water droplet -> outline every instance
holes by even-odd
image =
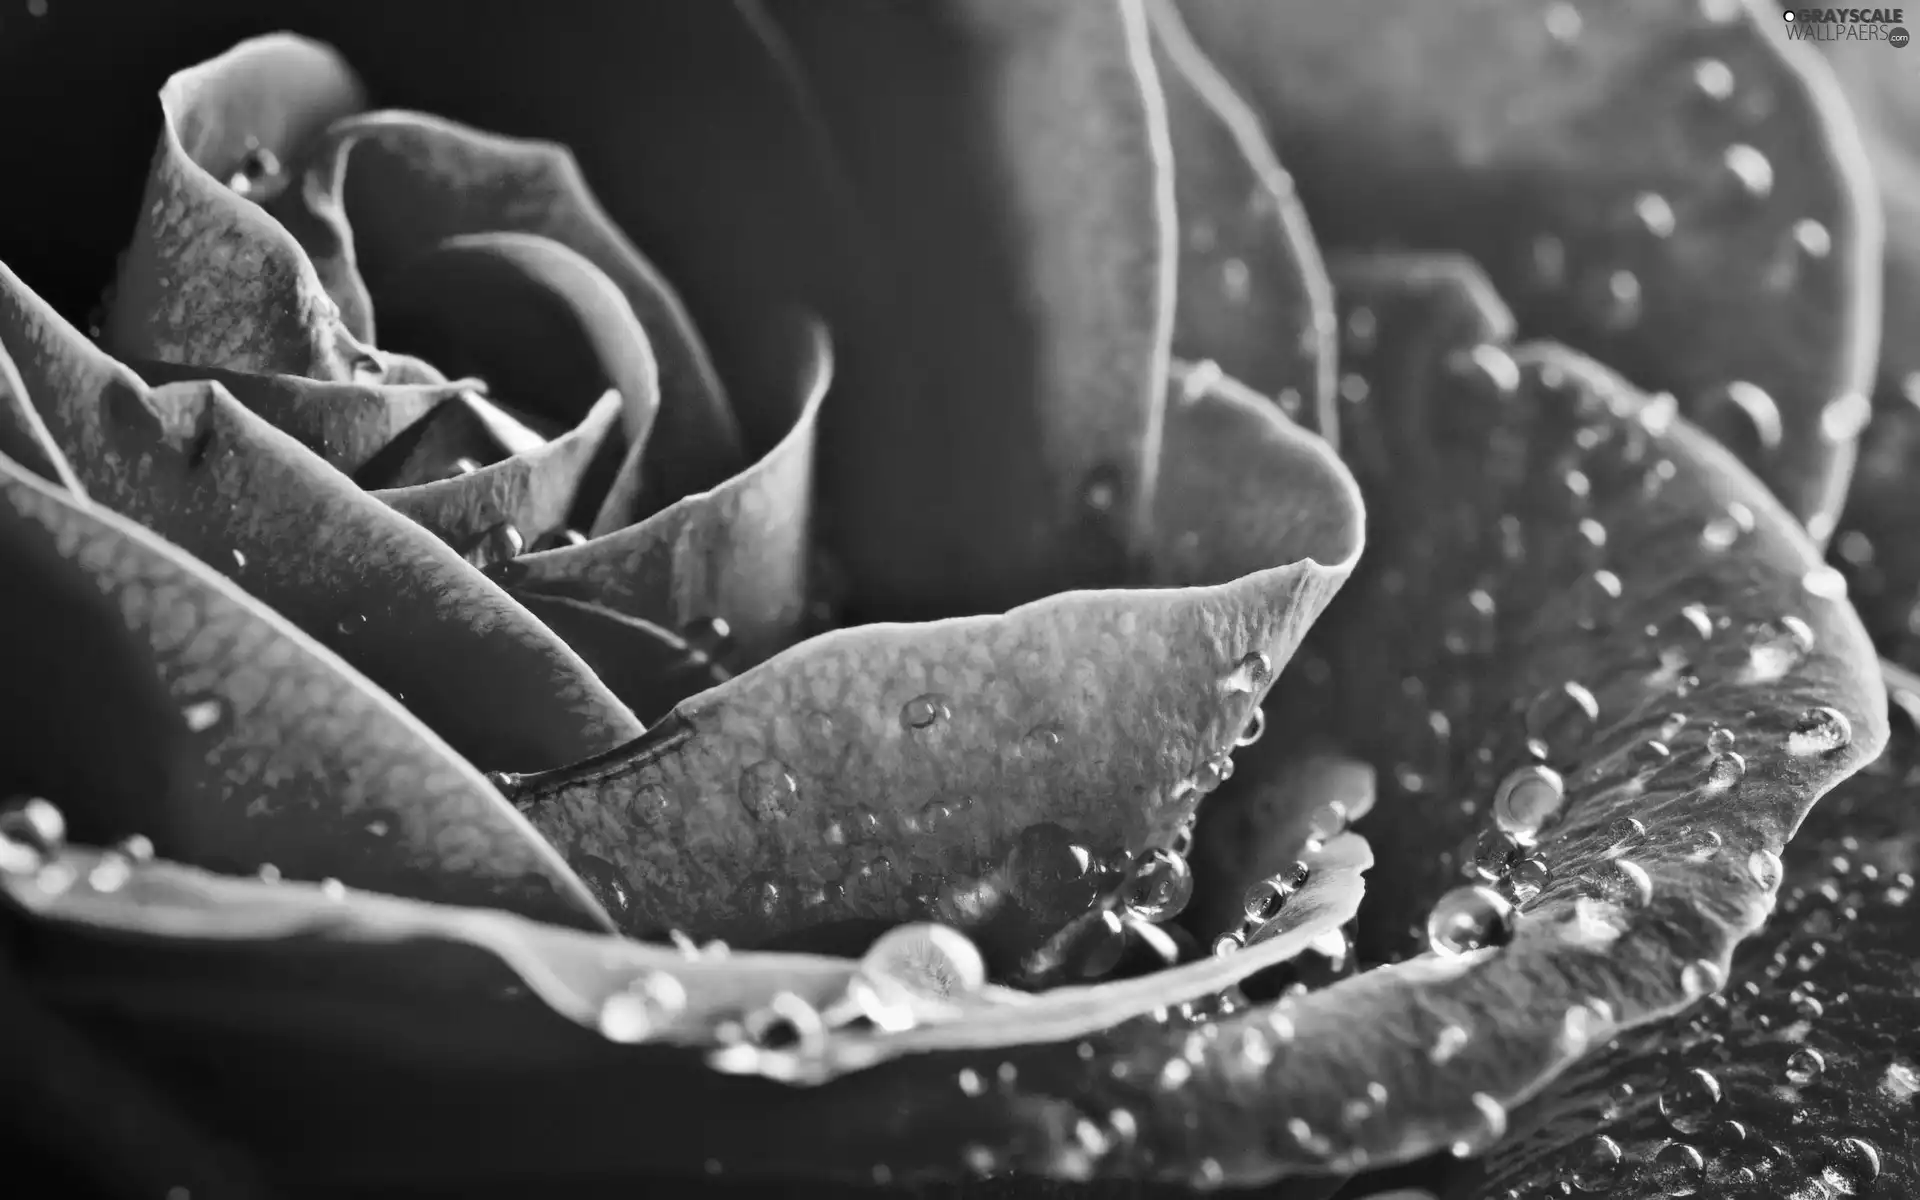
[[[1529,702],[1523,716],[1524,729],[1528,738],[1545,746],[1551,758],[1571,757],[1584,742],[1597,723],[1599,713],[1598,702],[1589,689],[1573,680],[1543,691]]]
[[[1700,1150],[1689,1144],[1677,1141],[1668,1143],[1655,1154],[1649,1170],[1651,1181],[1662,1190],[1658,1194],[1669,1197],[1679,1197],[1693,1195],[1705,1177],[1705,1162]]]
[[[1600,311],[1601,318],[1608,327],[1617,330],[1631,327],[1641,318],[1643,305],[1643,289],[1638,276],[1629,270],[1614,270],[1607,276]]]
[[[1252,652],[1242,657],[1224,681],[1226,690],[1233,693],[1253,693],[1266,685],[1272,676],[1272,665],[1269,656],[1261,652]]]
[[[1807,709],[1800,715],[1787,739],[1787,748],[1790,754],[1803,757],[1831,753],[1850,745],[1852,738],[1851,724],[1845,715],[1834,708],[1822,706]]]
[[[1652,901],[1653,883],[1645,868],[1626,858],[1616,858],[1599,865],[1588,878],[1591,889],[1598,898],[1629,907],[1644,907]]]
[[[1666,199],[1657,193],[1647,192],[1636,197],[1633,207],[1635,217],[1648,233],[1657,238],[1667,238],[1674,232],[1676,224],[1674,212]]]
[[[108,851],[99,858],[88,874],[87,881],[89,887],[98,893],[109,894],[116,892],[131,879],[133,865],[127,857],[115,851]]]
[[[938,693],[929,693],[913,697],[903,705],[900,714],[900,723],[906,730],[924,730],[951,717],[951,708],[947,697]]]
[[[776,759],[764,759],[742,770],[738,792],[740,800],[750,814],[761,820],[785,820],[794,813],[798,797],[798,786],[794,776],[783,762]]]
[[[1444,1066],[1454,1058],[1469,1043],[1470,1035],[1465,1028],[1456,1024],[1450,1024],[1441,1028],[1436,1035],[1435,1040],[1428,1052],[1429,1060],[1436,1065]]]
[[[1825,1070],[1826,1064],[1824,1056],[1817,1050],[1804,1047],[1795,1051],[1787,1060],[1785,1075],[1788,1081],[1796,1086],[1805,1087],[1817,1081]]]
[[[1740,754],[1729,752],[1714,754],[1709,760],[1700,777],[1700,785],[1704,790],[1723,791],[1736,786],[1744,777],[1746,770],[1745,760]]]
[[[56,855],[65,847],[66,829],[63,813],[53,804],[44,798],[26,797],[9,802],[0,812],[0,841],[13,843],[41,857]]]
[[[1522,905],[1529,903],[1544,891],[1552,883],[1552,873],[1547,863],[1542,858],[1533,857],[1519,860],[1514,864],[1505,881],[1506,888],[1515,903]]]
[[[916,995],[934,998],[961,997],[977,993],[985,984],[986,970],[980,951],[967,936],[945,925],[921,923],[898,926],[881,935],[861,958],[861,971],[876,983],[897,987]]]
[[[1662,1119],[1677,1133],[1688,1137],[1703,1132],[1715,1119],[1724,1094],[1717,1076],[1704,1069],[1692,1069],[1682,1072],[1671,1080],[1655,1101]]]
[[[1125,893],[1125,905],[1130,915],[1142,920],[1155,923],[1170,920],[1184,910],[1193,893],[1193,879],[1186,859],[1167,847],[1150,849],[1136,864],[1134,876]]]
[[[1696,999],[1719,991],[1725,982],[1725,974],[1718,965],[1706,960],[1695,960],[1682,967],[1680,979],[1683,992],[1689,998]]]
[[[1643,822],[1633,817],[1620,817],[1609,824],[1609,834],[1615,846],[1629,845],[1645,837],[1647,831]]]
[[[1619,1144],[1609,1136],[1599,1135],[1589,1141],[1567,1174],[1566,1183],[1578,1192],[1597,1193],[1610,1191],[1621,1175],[1625,1156]]]
[[[1762,848],[1752,852],[1748,860],[1748,870],[1754,881],[1763,889],[1770,892],[1777,889],[1782,879],[1784,868],[1779,855],[1771,850]]]
[[[1309,844],[1326,842],[1344,832],[1349,825],[1349,810],[1343,802],[1334,800],[1316,807],[1308,816],[1307,829]]]
[[[1243,913],[1246,921],[1258,924],[1267,922],[1277,916],[1296,890],[1285,876],[1275,876],[1261,881],[1248,888],[1243,899]]]
[[[1504,1106],[1495,1098],[1485,1092],[1475,1092],[1471,1098],[1477,1127],[1453,1143],[1449,1151],[1457,1158],[1469,1158],[1504,1137],[1508,1124],[1508,1115]]]
[[[262,192],[280,176],[282,169],[279,159],[270,149],[256,144],[250,144],[240,162],[228,177],[227,185],[235,194],[244,197],[252,197],[258,192]]]
[[[1082,489],[1082,501],[1090,511],[1100,514],[1111,512],[1119,502],[1123,482],[1119,469],[1111,464],[1099,464],[1088,473]]]
[[[1834,398],[1823,407],[1820,418],[1821,436],[1830,442],[1841,443],[1853,441],[1863,432],[1872,415],[1872,403],[1863,392],[1851,391]],[[1871,544],[1863,539],[1855,545],[1865,550],[1865,560],[1871,562]]]
[[[1212,943],[1211,952],[1216,957],[1226,957],[1239,950],[1245,944],[1242,934],[1236,931],[1228,931],[1217,936]]]
[[[1765,199],[1772,191],[1774,184],[1774,172],[1772,164],[1762,152],[1750,145],[1736,143],[1726,150],[1723,160],[1727,169],[1742,190],[1754,199]]]
[[[1234,742],[1235,748],[1246,748],[1258,743],[1264,734],[1266,727],[1264,707],[1256,706],[1247,726]]]
[[[1822,564],[1811,569],[1802,578],[1802,587],[1811,595],[1836,603],[1847,599],[1847,583],[1844,575],[1833,566]]]
[[[1731,98],[1735,90],[1736,82],[1731,70],[1725,62],[1711,58],[1703,58],[1693,63],[1692,74],[1693,84],[1700,94],[1714,102],[1723,102]]]
[[[1504,944],[1512,934],[1513,906],[1496,891],[1486,887],[1470,886],[1450,890],[1437,901],[1427,917],[1427,933],[1430,946],[1437,955],[1452,956],[1487,947]]]
[[[1518,845],[1530,846],[1538,840],[1539,834],[1560,811],[1565,801],[1564,779],[1551,768],[1536,764],[1517,769],[1503,779],[1496,790],[1493,806],[1495,825]]]
[[[221,700],[214,698],[209,698],[190,703],[184,706],[180,712],[189,730],[194,733],[202,733],[211,729],[220,722],[224,714],[224,706]]]
[[[1088,910],[1095,897],[1097,882],[1094,859],[1090,851],[1075,842],[1071,834],[1059,824],[1048,822],[1023,828],[1006,860],[1005,872],[1009,894],[1041,921],[1064,923]]]
[[[610,996],[603,1002],[599,1016],[600,1031],[608,1040],[625,1044],[646,1041],[685,1010],[687,999],[685,989],[678,979],[664,972],[649,971],[634,979],[625,990]]]
[[[568,860],[596,898],[615,917],[625,917],[631,915],[631,900],[626,881],[613,863],[599,856],[588,854],[581,854]]]

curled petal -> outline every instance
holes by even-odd
[[[104,796],[68,793],[59,798],[76,809],[75,832],[141,833],[168,854],[225,869],[250,871],[263,865],[309,881],[332,877],[396,893],[493,905],[578,927],[605,928],[607,916],[555,854],[475,771],[404,709],[341,661],[192,558],[120,517],[51,488],[11,463],[0,459],[0,542],[48,569],[29,577],[49,591],[82,580],[108,597],[137,650],[128,650],[124,631],[111,642],[162,680],[175,720],[155,720],[133,711],[151,684],[115,701],[143,720],[111,735],[124,752],[156,769],[141,812],[119,791]],[[99,749],[69,735],[33,747],[37,756],[97,753]],[[48,763],[41,776],[74,778],[73,764]]]
[[[1468,6],[1385,0],[1329,5],[1303,0],[1188,0],[1182,8],[1197,40],[1265,117],[1281,157],[1296,173],[1316,234],[1333,247],[1418,246],[1461,251],[1482,262],[1531,335],[1558,338],[1613,365],[1640,387],[1674,392],[1683,412],[1729,443],[1822,542],[1831,534],[1852,462],[1855,429],[1824,420],[1830,404],[1854,406],[1871,385],[1878,342],[1882,219],[1862,143],[1831,75],[1810,48],[1787,43],[1777,11],[1764,2],[1677,5],[1655,0],[1582,8],[1535,0]]]

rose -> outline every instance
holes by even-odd
[[[284,1169],[295,1154],[280,1118],[252,1121],[235,1102],[249,1086],[205,1088],[205,1061],[154,1061],[152,1044],[118,1029],[70,962],[111,964],[109,996],[137,997],[151,1023],[209,1033],[205,1046],[270,1048],[282,1076],[298,1074],[311,1096],[337,1096],[344,1084],[362,1101],[347,1123],[337,1111],[302,1112],[304,1132],[324,1120],[366,1152],[325,1168],[342,1179],[424,1168],[452,1186],[473,1152],[455,1164],[430,1148],[440,1126],[412,1106],[361,1124],[383,1096],[442,1094],[459,1057],[419,1051],[434,1032],[459,1046],[493,1081],[567,1065],[569,1086],[487,1090],[481,1129],[507,1095],[539,1093],[542,1116],[585,1091],[595,1098],[563,1127],[478,1157],[537,1186],[603,1171],[698,1171],[709,1160],[737,1173],[875,1175],[1003,1167],[1072,1176],[1086,1173],[1261,1179],[1278,1172],[1361,1168],[1458,1142],[1468,1154],[1508,1136],[1490,1162],[1532,1166],[1543,1150],[1596,1127],[1580,1103],[1638,1067],[1604,1058],[1576,1067],[1559,1089],[1508,1112],[1612,1028],[1630,1029],[1717,988],[1733,942],[1759,921],[1779,873],[1770,855],[1813,798],[1876,753],[1882,735],[1871,655],[1831,576],[1782,512],[1715,447],[1583,361],[1556,350],[1503,351],[1504,311],[1461,260],[1374,257],[1336,262],[1349,339],[1339,434],[1373,512],[1371,555],[1333,612],[1299,688],[1282,688],[1268,719],[1291,743],[1269,736],[1209,804],[1193,855],[1200,894],[1189,923],[1202,929],[1238,923],[1241,887],[1286,866],[1312,825],[1332,835],[1321,801],[1367,800],[1347,759],[1303,753],[1303,734],[1318,727],[1389,770],[1383,807],[1363,828],[1397,877],[1372,893],[1360,952],[1393,953],[1394,931],[1415,906],[1433,903],[1452,867],[1433,867],[1441,843],[1485,829],[1486,802],[1472,821],[1432,799],[1509,781],[1502,812],[1516,832],[1530,834],[1529,805],[1562,806],[1535,860],[1481,859],[1503,893],[1457,893],[1439,906],[1441,940],[1500,940],[1503,908],[1515,899],[1527,910],[1506,948],[1374,970],[1275,1007],[1197,1016],[1197,1024],[1114,1025],[1153,1003],[1214,995],[1249,963],[1277,959],[1351,912],[1353,838],[1331,838],[1309,857],[1308,885],[1220,965],[1169,972],[1082,1000],[1062,992],[1015,1016],[985,1008],[958,1017],[903,991],[899,967],[736,956],[685,963],[593,946],[556,932],[216,878],[46,844],[30,856],[11,842],[15,898],[40,911],[35,933],[82,952],[21,969],[58,1017],[137,1057],[205,1120]],[[930,598],[982,607],[1066,584],[1143,578],[1119,574],[1141,555],[1151,581],[1211,586],[1173,594],[1062,600],[1003,619],[1003,624],[843,634],[750,670],[735,685],[692,702],[619,757],[627,778],[657,762],[681,772],[622,790],[575,772],[508,783],[599,892],[646,884],[634,871],[603,872],[570,815],[599,800],[647,800],[650,786],[686,803],[726,783],[762,827],[811,826],[826,845],[789,837],[784,875],[741,869],[760,838],[726,841],[729,822],[678,809],[693,835],[664,861],[714,873],[723,886],[657,887],[625,915],[690,914],[695,927],[747,942],[817,928],[824,912],[926,911],[897,883],[863,894],[857,867],[830,878],[850,881],[811,907],[785,908],[779,889],[805,887],[827,861],[969,853],[996,863],[979,888],[940,877],[934,915],[968,926],[1003,974],[1085,968],[1103,949],[1101,908],[1067,921],[1119,873],[1082,872],[1071,838],[1123,837],[1129,849],[1163,843],[1197,796],[1218,780],[1218,756],[1347,565],[1355,508],[1345,478],[1315,444],[1209,373],[1183,367],[1149,454],[1154,406],[1140,401],[1139,379],[1155,379],[1163,324],[1173,320],[1175,354],[1211,358],[1270,393],[1294,382],[1316,399],[1323,345],[1277,352],[1260,325],[1284,320],[1311,334],[1325,304],[1314,253],[1221,90],[1172,44],[1165,16],[1093,8],[1023,29],[1012,39],[993,19],[937,30],[955,58],[928,46],[922,17],[781,9],[779,31],[803,71],[878,243],[864,267],[793,285],[790,294],[829,313],[842,360],[836,403],[884,423],[883,385],[900,366],[891,353],[904,340],[915,359],[932,358],[921,387],[910,389],[922,421],[955,381],[1011,397],[983,431],[829,423],[822,479],[836,504],[830,538],[850,560],[856,595],[877,612],[909,612],[916,580]],[[306,798],[324,780],[334,828],[297,825],[298,807],[267,805],[266,818],[235,824],[192,804],[136,812],[167,854],[224,867],[266,848],[306,856],[290,874],[327,873],[388,890],[578,920],[600,913],[459,763],[357,678],[207,576],[210,566],[306,612],[343,602],[322,584],[393,607],[368,615],[368,629],[308,624],[353,658],[356,638],[387,637],[361,664],[482,765],[526,770],[591,749],[568,739],[619,738],[621,708],[525,608],[511,603],[382,510],[355,500],[339,478],[265,432],[220,391],[89,389],[80,368],[109,371],[17,287],[5,336],[48,435],[22,416],[11,446],[24,466],[58,477],[63,455],[97,499],[118,504],[180,540],[201,539],[202,565],[183,560],[134,528],[15,476],[15,516],[103,527],[123,554],[156,556],[189,580],[189,595],[247,630],[268,629],[277,661],[271,674],[243,659],[208,691],[187,693],[178,664],[202,668],[205,644],[165,642],[166,621],[135,613],[139,638],[117,661],[152,673],[156,652],[174,671],[167,705],[142,707],[137,689],[125,728],[143,731],[164,754],[188,729],[240,776],[208,787],[190,762],[182,795]],[[1763,220],[1713,215],[1684,189],[1658,195],[1675,227],[1661,237],[1661,207],[1628,189],[1623,210],[1670,253],[1580,223],[1589,209],[1548,189],[1521,209],[1572,246],[1647,255],[1629,285],[1600,274],[1604,305],[1563,305],[1516,290],[1524,319],[1606,352],[1651,386],[1761,379],[1766,385],[1687,391],[1687,410],[1698,414],[1761,466],[1797,512],[1822,526],[1844,475],[1871,303],[1859,280],[1875,248],[1873,215],[1819,79],[1737,21],[1686,32],[1784,92],[1788,145],[1766,161],[1805,163],[1799,205],[1758,207]],[[392,417],[446,392],[428,384],[388,385],[426,368],[358,351],[320,306],[282,303],[303,293],[300,260],[266,225],[212,188],[189,193],[192,216],[248,254],[268,254],[254,298],[216,256],[195,256],[196,245],[135,239],[105,340],[124,355],[188,358],[187,370],[148,375],[217,376],[254,406],[322,449],[346,455],[348,442],[326,442],[313,399],[352,400]],[[675,399],[673,306],[639,304],[648,341],[622,330],[605,286],[567,255],[513,241],[466,244],[376,285],[375,304],[412,295],[416,337],[452,336],[446,352],[490,357],[488,375],[530,383],[627,382],[625,424],[607,407],[515,479],[564,481],[611,456],[574,451],[623,445],[650,416],[643,397],[650,350],[660,360],[663,432]],[[1348,121],[1361,97],[1282,91],[1295,76],[1239,64],[1302,183],[1322,237],[1361,246],[1421,215],[1340,201],[1367,172],[1419,167],[1439,196],[1469,195],[1475,179],[1387,122],[1378,145],[1358,142]],[[1815,1167],[1859,1179],[1890,1144],[1837,1140],[1809,1151],[1832,1162],[1763,1155],[1751,1146],[1729,1148],[1704,1119],[1765,1112],[1712,1096],[1745,1080],[1695,1035],[1654,1028],[1653,1042],[1719,1071],[1663,1096],[1662,1135],[1695,1139],[1720,1173],[1753,1168],[1768,1187]],[[570,642],[669,663],[694,662],[663,632],[540,596],[538,567],[506,577]],[[467,339],[445,313],[476,321],[509,300],[559,320],[573,360],[596,368],[558,379],[559,368],[511,356],[514,323],[496,341]],[[68,801],[75,826],[137,819],[109,804],[132,789],[62,752],[77,726],[50,721],[51,752],[37,742],[16,768],[59,775],[75,797],[95,789],[97,804]],[[954,193],[944,179],[892,160],[933,129],[976,133],[989,163],[955,213],[931,206]],[[1792,287],[1723,288],[1724,270],[1760,235],[1818,249],[1821,238],[1802,223],[1818,211],[1831,273],[1792,262]],[[459,396],[383,467],[404,472],[451,457],[435,439],[495,438],[502,426],[485,400]],[[342,256],[326,246],[325,206],[275,203],[273,181],[239,175],[295,230],[343,303],[347,324],[360,319]],[[729,567],[768,562],[768,547],[792,555],[792,529],[746,503],[709,518]],[[710,293],[699,310],[722,369],[780,392],[781,371],[754,372],[759,314],[736,324]],[[1645,1114],[1628,1104],[1613,1129],[1654,1181],[1675,1191],[1693,1169],[1692,1144],[1624,1137]],[[835,92],[848,77],[840,55],[921,82],[925,95],[885,90],[911,118],[886,137],[893,114]],[[1176,907],[1184,878],[1179,859],[1143,854],[1126,891],[1136,917]],[[384,376],[365,390],[328,392],[289,380],[261,381],[266,351],[310,355],[302,370]],[[811,726],[772,734],[778,766],[755,734],[741,733],[739,715],[800,726],[795,695],[818,704],[819,680],[848,689],[855,702],[818,708],[834,728]],[[268,551],[286,547],[290,517],[309,511],[352,533],[325,528],[289,562],[224,561],[246,534]],[[428,504],[471,483],[389,499],[469,547],[473,509]],[[990,650],[975,694],[923,690],[902,678],[933,659],[934,669],[961,670],[970,644]],[[1442,224],[1434,243],[1477,251],[1510,291],[1518,286],[1495,244],[1512,230]],[[748,630],[782,642],[796,608],[773,586],[739,587],[735,602],[763,602]],[[1036,444],[1033,461],[999,463],[1011,480],[954,514],[950,492],[971,483],[989,456]],[[705,1067],[673,1054],[578,1042],[569,1015],[618,1038],[691,1039]],[[84,932],[91,923],[164,945],[158,969],[100,953]],[[399,758],[437,803],[369,814],[366,794],[414,799],[370,766]],[[1635,295],[1700,297],[1685,326],[1647,321],[1619,328]],[[1210,235],[1169,247],[1157,189],[1174,191],[1174,212],[1220,215]],[[1271,25],[1227,34],[1198,12],[1196,31],[1229,70]],[[727,1081],[709,1072],[849,1073],[820,1091]],[[359,210],[355,235],[435,213],[419,196]],[[1886,790],[1863,777],[1841,829],[1894,820]],[[303,978],[302,944],[282,935],[318,923],[335,930],[326,970]],[[57,589],[100,567],[68,542],[58,565],[18,573]],[[313,745],[303,754],[248,739],[263,723],[297,722]],[[477,611],[517,635],[478,654],[457,619]],[[1547,11],[1542,27],[1577,58],[1583,45],[1617,45]],[[812,1023],[860,1012],[908,1030],[815,1035]],[[967,947],[944,936],[906,947],[965,975]],[[1816,1024],[1826,1054],[1867,1051],[1845,1018]],[[1762,1062],[1781,1047],[1736,1022],[1736,1067]],[[1055,653],[1040,670],[995,646],[1010,628]],[[49,617],[94,635],[124,618],[49,604]],[[1106,791],[1118,783],[1172,796],[1173,803],[1117,811]],[[1833,296],[1830,326],[1813,329],[1781,297]],[[1430,47],[1462,46],[1508,27],[1414,31]],[[223,959],[179,938],[195,931],[240,939],[250,953]],[[939,475],[907,451],[927,442],[956,451],[961,470]],[[1630,21],[1631,46],[1659,45],[1680,17]],[[884,538],[898,520],[935,551],[901,560]],[[1586,1183],[1607,1174],[1608,1142],[1573,1147]],[[1758,1001],[1792,1006],[1804,1020],[1808,998],[1776,987],[1757,963],[1753,982],[1766,984]],[[95,688],[55,689],[49,708],[89,716]],[[1901,885],[1891,864],[1869,902],[1835,904],[1891,912]],[[1131,520],[1147,502],[1149,475],[1129,463],[1157,467],[1157,537]],[[1756,195],[1753,155],[1722,154],[1734,185]],[[900,279],[903,248],[938,255],[940,270]],[[489,1000],[512,965],[540,997]],[[396,930],[425,928],[432,961],[390,945]],[[640,486],[672,463],[636,458],[633,510],[646,507]],[[578,1135],[604,1110],[624,1119],[620,1138]],[[1822,1072],[1791,1063],[1788,1084],[1821,1097]],[[1167,111],[1173,173],[1157,144],[1156,78]],[[911,236],[919,219],[965,250],[947,254]],[[1328,23],[1289,27],[1324,32],[1361,68],[1371,61]],[[674,1087],[672,1114],[650,1094],[637,1102],[620,1085]],[[162,983],[192,957],[202,983],[184,991]],[[1128,630],[1134,654],[1114,654],[1097,622]],[[1143,671],[1159,637],[1210,652],[1169,654]],[[1540,742],[1554,774],[1511,770]],[[407,596],[438,593],[457,618],[433,623],[434,612]],[[1265,204],[1251,219],[1221,198],[1242,189]],[[937,768],[893,748],[922,733]],[[1168,310],[1166,248],[1179,251],[1180,285]],[[1327,955],[1293,961],[1303,982],[1327,974]],[[14,831],[31,840],[42,805],[17,811]],[[880,824],[863,829],[851,797],[871,796]],[[808,759],[821,747],[883,778]],[[354,1022],[312,1018],[336,993]],[[287,1037],[262,1032],[259,1016],[286,1013]],[[1334,563],[1270,571],[1304,551]],[[242,121],[272,118],[271,103],[236,106]],[[1261,1096],[1260,1116],[1236,1122],[1242,1095]],[[1781,337],[1715,338],[1727,323]],[[558,882],[539,890],[508,886],[530,872]],[[1708,100],[1720,89],[1713,71],[1693,71]],[[1410,614],[1408,594],[1452,601]],[[433,989],[430,1025],[418,1017],[419,988]],[[503,493],[531,512],[538,486]],[[192,104],[175,113],[195,153]],[[1100,408],[1074,405],[1104,386],[1114,397]],[[232,964],[268,961],[281,983]],[[1671,708],[1692,722],[1668,734],[1661,715]],[[414,1157],[386,1131],[430,1143]],[[231,479],[259,484],[234,506]],[[756,285],[772,272],[758,261],[741,276]],[[970,92],[962,83],[992,78],[1003,90]],[[1553,243],[1525,240],[1547,268]],[[308,27],[350,47],[320,16]],[[1297,414],[1334,433],[1316,405]],[[713,429],[679,444],[711,450]],[[676,600],[706,583],[680,575]],[[63,886],[62,870],[81,864],[87,877]],[[1008,351],[1030,337],[1042,348],[1028,357]],[[1663,734],[1660,749],[1641,748],[1634,735]],[[946,280],[982,290],[953,300]],[[1495,142],[1497,150],[1528,152],[1538,143]],[[500,553],[500,542],[471,546],[480,559]],[[321,315],[275,328],[280,313]],[[167,1171],[212,1169],[205,1163],[165,1163]],[[515,53],[537,52],[528,38],[511,38]],[[712,155],[673,155],[692,169]],[[1402,677],[1421,681],[1425,696],[1401,688]]]

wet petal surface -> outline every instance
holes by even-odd
[[[36,407],[96,499],[137,519],[229,577],[362,669],[484,768],[557,766],[604,750],[637,734],[641,726],[560,640],[426,531],[378,502],[211,383],[172,384],[150,391],[131,373],[100,353],[0,267],[0,339],[19,364]]]
[[[343,663],[195,560],[120,517],[53,490],[11,464],[2,462],[7,546],[60,559],[62,573],[86,580],[110,597],[180,717],[171,737],[185,752],[166,752],[173,785],[150,797],[158,812],[85,813],[75,828],[98,827],[101,818],[184,859],[230,870],[269,868],[309,881],[332,877],[395,893],[492,905],[579,927],[604,928],[606,916],[568,869],[476,772],[406,711]],[[41,748],[52,755],[68,748],[64,739]],[[130,751],[142,740],[132,729]]]
[[[1283,160],[1296,172],[1316,234],[1332,246],[1454,249],[1474,255],[1517,310],[1528,335],[1558,338],[1611,364],[1643,388],[1673,391],[1684,412],[1730,443],[1822,541],[1831,534],[1852,458],[1852,432],[1822,425],[1826,408],[1869,391],[1878,339],[1881,218],[1864,152],[1829,72],[1808,47],[1787,44],[1777,12],[1762,4],[1670,4],[1660,0],[1587,8],[1536,0],[1470,6],[1385,0],[1343,5],[1193,0],[1183,10],[1197,38],[1264,116]]]
[[[1172,388],[1152,578],[1169,590],[1067,593],[1005,614],[911,626],[871,625],[824,634],[681,706],[637,744],[578,767],[514,781],[512,793],[565,855],[609,862],[634,898],[634,929],[675,927],[744,944],[848,919],[934,919],[981,931],[993,959],[1087,911],[1097,892],[1123,882],[1109,863],[1167,841],[1224,774],[1233,743],[1310,622],[1343,580],[1359,549],[1358,501],[1324,443],[1296,429],[1260,398],[1211,372],[1182,370]]]

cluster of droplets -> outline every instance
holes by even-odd
[[[62,858],[67,842],[66,820],[58,807],[42,797],[15,797],[0,804],[0,873],[17,878],[31,878],[35,887],[47,897],[57,897],[80,885],[102,894],[118,892],[131,880],[135,868],[154,859],[154,848],[149,838],[133,834],[97,856],[83,877]]]

